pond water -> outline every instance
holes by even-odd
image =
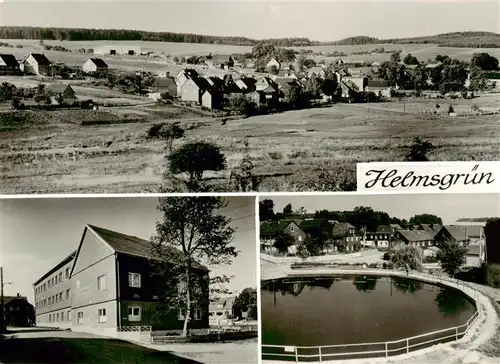
[[[465,324],[472,316],[476,310],[474,302],[458,290],[405,278],[378,276],[350,276],[345,275],[336,277],[292,278],[262,282],[261,298],[262,310],[262,345],[306,346],[337,345],[381,342],[397,340]]]

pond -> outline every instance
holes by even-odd
[[[466,324],[476,311],[475,302],[458,290],[405,278],[382,276],[354,276],[341,275],[335,276],[307,278],[291,278],[262,282],[261,296],[262,314],[262,345],[309,346],[339,345],[384,342],[398,340]],[[323,352],[337,353],[359,351],[384,351],[385,345],[354,346],[339,348],[332,348]],[[414,340],[407,345],[414,346],[413,350],[426,341],[449,335],[447,341],[457,338],[454,330]],[[396,350],[407,351],[405,342],[390,344],[388,349],[394,349],[393,355],[400,354]],[[303,350],[302,354],[316,355],[318,350]]]

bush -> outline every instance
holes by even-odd
[[[391,259],[391,256],[389,252],[385,252],[387,253],[384,253],[383,258],[383,260],[388,261]]]
[[[455,112],[455,111],[452,105],[449,105],[448,112],[450,114]]]
[[[405,161],[414,162],[424,162],[429,160],[427,154],[437,148],[433,144],[427,141],[422,140],[422,139],[418,137],[414,139],[409,151],[405,156]]]
[[[283,158],[282,154],[278,152],[269,152],[269,156],[274,160],[278,160]]]
[[[160,136],[160,131],[163,127],[165,124],[163,123],[159,123],[161,124],[156,124],[150,127],[147,133],[147,137],[150,138],[159,138]]]

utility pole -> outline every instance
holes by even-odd
[[[4,291],[3,272],[3,267],[0,267],[0,333],[3,333],[5,328],[4,323],[5,314],[4,311]]]

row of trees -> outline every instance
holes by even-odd
[[[135,30],[115,29],[93,29],[71,28],[54,28],[7,26],[2,26],[0,29],[0,39],[35,39],[56,40],[79,41],[95,41],[99,40],[122,41],[157,41],[166,42],[220,44],[249,46],[261,43],[268,43],[283,47],[300,46],[310,45],[315,44],[306,38],[284,38],[260,40],[254,40],[246,37],[224,36],[215,36],[185,33],[161,32],[152,32]]]

